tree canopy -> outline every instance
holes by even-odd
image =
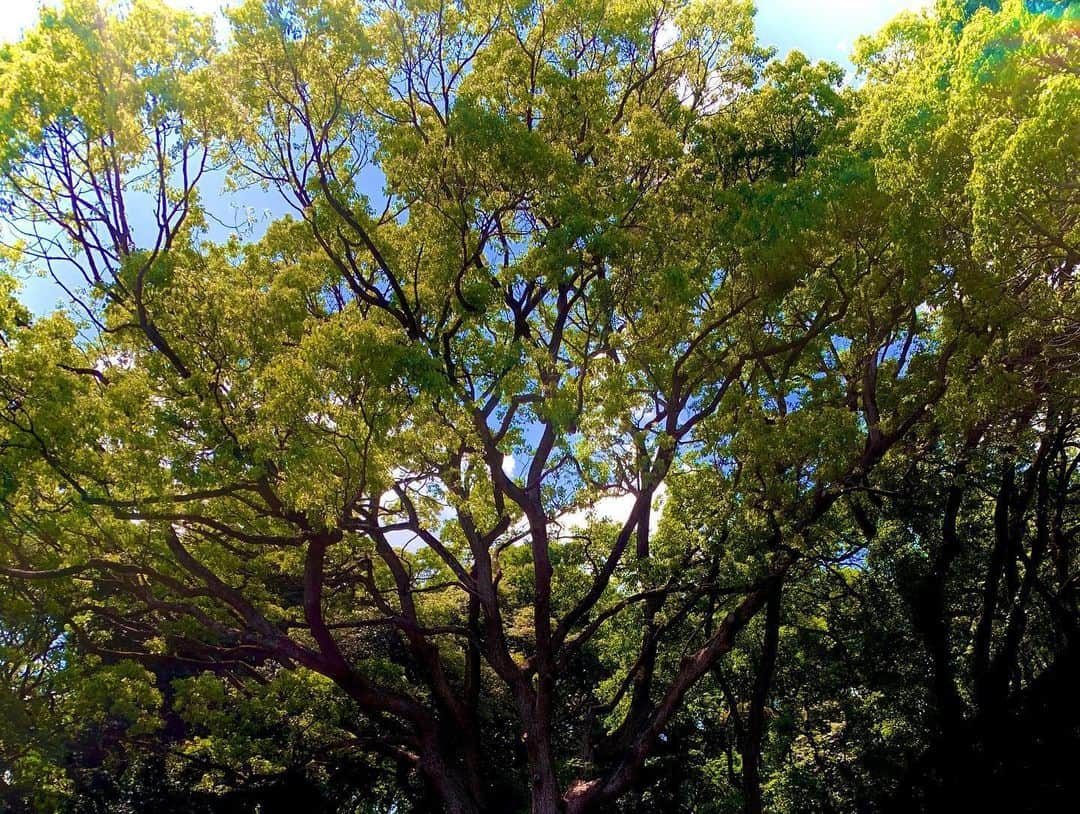
[[[1060,810],[1076,804],[1073,760],[1080,751],[1080,472],[1080,7],[1071,2],[939,0],[931,10],[903,14],[857,46],[858,81],[794,52],[781,60],[755,41],[750,0],[245,0],[228,9],[226,26],[153,0],[65,0],[0,58],[0,806],[19,811],[325,811],[330,812],[937,811],[984,799],[1014,811]],[[64,294],[63,308],[34,317],[18,301],[18,276],[47,274]],[[272,204],[271,222],[229,218],[229,201],[251,193]]]

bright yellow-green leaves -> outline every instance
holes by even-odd
[[[956,72],[957,124],[972,124],[973,162],[970,189],[977,246],[988,253],[1010,258],[1026,251],[1076,252],[1080,244],[1080,231],[1069,214],[1080,203],[1073,181],[1080,172],[1080,75],[1074,67],[1080,59],[1076,36],[1080,26],[1080,18],[1036,13],[1028,9],[1036,4],[1015,2],[1006,4],[998,16],[982,12],[967,27],[959,47],[960,63]],[[1018,246],[1001,238],[1011,230],[1011,219],[1019,218],[1022,232],[1029,236]]]
[[[1076,176],[1080,170],[1080,125],[1078,121],[1077,18],[1072,5],[1008,0],[996,12],[988,5],[942,2],[936,10],[941,23],[931,17],[903,16],[862,47],[862,63],[869,81],[862,95],[861,134],[878,154],[875,163],[882,185],[911,204],[901,221],[906,232],[927,234],[926,246],[943,241],[928,261],[948,267],[963,292],[962,301],[983,308],[983,338],[966,340],[966,350],[980,354],[988,343],[996,343],[1008,370],[996,370],[986,391],[952,406],[968,418],[991,404],[1026,396],[1019,368],[1057,366],[1072,352],[1070,334],[1078,313],[1073,280],[1078,257]],[[968,312],[951,307],[952,294],[945,292],[945,302],[929,297],[947,329],[969,318]]]
[[[1009,221],[1019,218],[1020,228],[1048,246],[1065,241],[1070,225],[1055,221],[1077,204],[1070,194],[1070,179],[1076,176],[1077,141],[1076,108],[1076,20],[1072,13],[1052,14],[1037,10],[1038,3],[1010,0],[996,13],[984,7],[966,17],[954,4],[944,3],[938,13],[958,16],[956,25],[942,28],[929,18],[901,17],[874,40],[863,42],[863,64],[870,78],[863,128],[881,126],[879,142],[893,183],[919,189],[914,173],[926,172],[930,183],[921,194],[939,198],[927,204],[940,206],[963,189],[971,202],[970,215],[977,250],[1005,259],[1018,248],[1006,235],[1017,226]]]
[[[5,168],[18,163],[21,153],[43,137],[43,131],[51,127],[82,129],[89,139],[109,138],[122,160],[121,171],[135,167],[146,149],[146,125],[169,111],[189,111],[194,124],[202,117],[203,100],[190,98],[191,74],[207,64],[215,49],[209,18],[194,17],[153,0],[136,0],[121,20],[108,16],[102,6],[91,0],[69,0],[58,11],[45,7],[41,24],[16,44],[4,46],[0,76],[0,120],[3,124]],[[104,171],[96,162],[101,156],[87,155],[95,170]]]
[[[210,21],[145,1],[118,8],[72,0],[0,56],[0,162],[7,226],[3,260],[76,280],[69,311],[31,321],[0,276],[0,564],[41,577],[28,594],[79,644],[152,658],[250,659],[271,681],[243,694],[207,674],[178,685],[179,709],[202,730],[183,750],[260,778],[288,767],[259,756],[280,746],[268,730],[309,726],[326,743],[355,710],[342,708],[325,728],[311,710],[341,703],[327,675],[363,703],[400,694],[437,718],[453,705],[431,702],[442,669],[454,696],[481,637],[488,685],[531,663],[545,629],[588,604],[562,631],[564,643],[603,613],[618,619],[581,650],[603,667],[588,702],[607,703],[634,664],[645,612],[626,597],[684,579],[681,595],[729,582],[737,595],[778,563],[778,552],[833,558],[852,544],[854,509],[837,499],[864,487],[869,470],[933,411],[955,436],[1042,388],[1075,350],[1080,102],[1074,14],[1045,14],[1012,0],[998,11],[942,0],[935,13],[905,14],[859,48],[864,85],[845,89],[841,69],[794,54],[775,62],[753,39],[751,4],[737,0],[580,2],[249,0],[228,11],[230,36],[215,44]],[[81,697],[142,735],[153,732],[154,682],[128,660],[95,668]],[[291,209],[259,234],[220,227],[209,196],[261,189]],[[704,623],[659,657],[659,671],[674,674]],[[666,607],[649,621],[678,628],[689,617]],[[587,510],[605,496],[623,501],[609,518]],[[625,693],[609,710],[611,727],[632,703]],[[521,698],[541,682],[522,672]],[[732,591],[713,596],[718,620]]]

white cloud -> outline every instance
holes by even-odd
[[[6,42],[18,39],[22,32],[33,24],[38,16],[38,3],[33,0],[15,0],[6,5],[4,13],[0,15],[0,42]]]
[[[607,522],[624,523],[629,516],[634,506],[635,496],[628,493],[606,495],[600,498],[591,506],[582,508],[559,516],[554,522],[565,532],[577,531],[584,528],[591,522],[600,521]],[[650,531],[655,532],[662,515],[667,493],[666,483],[661,483],[654,493],[650,518]]]

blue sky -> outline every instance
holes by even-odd
[[[902,9],[918,9],[928,4],[929,0],[758,0],[757,26],[759,38],[763,44],[775,46],[781,56],[792,49],[800,49],[811,58],[835,61],[849,68],[848,56],[857,37],[874,31]],[[20,32],[35,21],[41,0],[0,0],[3,6],[0,16],[0,42],[15,40]],[[39,278],[32,278],[24,283],[22,299],[33,311],[40,313],[52,310],[60,293],[50,282]],[[217,11],[222,5],[222,0],[168,0],[174,5],[204,12]],[[247,204],[259,202],[242,201]]]
[[[759,35],[763,42],[777,46],[782,54],[797,47],[813,58],[844,62],[857,35],[873,32],[901,9],[925,6],[927,0],[757,0]],[[23,28],[34,21],[40,0],[6,0],[0,19],[0,41],[14,39]],[[173,5],[204,11],[214,11],[222,5],[221,0],[173,0]]]
[[[848,57],[858,36],[873,33],[901,10],[918,9],[931,5],[927,0],[816,0],[757,0],[757,27],[759,39],[766,44],[777,46],[780,56],[793,49],[801,50],[813,59],[824,59],[837,62],[849,68]]]

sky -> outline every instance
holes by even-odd
[[[794,49],[799,49],[811,58],[836,61],[850,71],[849,55],[858,36],[872,33],[899,11],[924,7],[931,0],[757,0],[757,25],[759,40],[764,44],[776,47],[779,57]],[[35,22],[41,0],[0,0],[0,43],[17,39],[21,32]],[[56,304],[59,292],[50,281],[40,278],[25,280],[20,299],[35,313],[49,312]],[[203,12],[212,12],[221,9],[222,0],[166,0],[173,5]]]
[[[833,60],[844,64],[854,42],[859,35],[873,32],[900,10],[922,7],[928,0],[757,0],[759,37],[764,43],[776,46],[781,55],[796,47],[813,58]],[[34,22],[40,0],[5,0],[0,18],[0,42],[15,39],[23,28]],[[217,10],[222,4],[221,0],[172,0],[172,4],[205,12]]]
[[[811,58],[838,62],[850,71],[851,66],[848,58],[859,35],[874,33],[886,22],[902,10],[917,9],[930,5],[928,0],[757,0],[756,25],[759,39],[762,43],[777,47],[780,57],[794,49],[801,50]]]

